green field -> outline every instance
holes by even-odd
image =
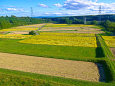
[[[90,47],[80,47],[68,46],[64,46],[48,45],[32,44],[26,44],[17,42],[20,40],[16,39],[18,40],[14,39],[0,39],[0,52],[14,53],[19,54],[31,55],[36,56],[48,57],[53,58],[67,59],[78,60],[76,59],[81,59],[85,58],[83,59],[91,58],[91,59],[93,58],[104,57],[103,50],[102,52],[101,47],[96,48]],[[35,51],[32,51],[33,50]]]
[[[4,69],[0,68],[0,86],[115,86],[115,61],[113,61],[114,58],[109,48],[106,44],[104,40],[102,39],[101,35],[96,35],[96,37],[97,47],[88,47],[72,46],[54,45],[40,44],[36,44],[20,43],[21,39],[16,39],[0,38],[0,52],[4,52],[9,53],[27,55],[41,57],[49,58],[64,59],[79,61],[85,61],[89,62],[98,63],[102,64],[104,69],[105,75],[105,82],[94,82],[81,80],[65,78],[60,77],[52,76],[45,75],[32,73],[24,72],[13,70]],[[74,25],[58,24],[60,25],[54,24],[55,25],[50,24],[45,26],[46,27],[70,27],[80,26],[78,25]],[[84,28],[84,25],[81,25],[81,27],[83,26]],[[52,37],[54,35],[53,33]]]

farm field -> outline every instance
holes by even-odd
[[[45,25],[45,27],[86,27],[84,26],[89,27],[94,25],[89,25],[77,24],[54,24],[53,23]]]
[[[39,30],[37,29],[41,27],[45,24],[35,24],[33,25],[28,25],[15,27],[10,28],[6,29],[4,29],[0,30],[1,34],[2,33],[10,32],[7,34],[28,34],[29,32],[30,31],[35,30]]]
[[[96,34],[100,33],[104,33],[105,32],[101,31],[102,30],[97,28],[101,28],[100,27],[92,25],[76,25],[72,24],[74,25],[60,24],[46,24],[48,25],[44,25],[46,26],[44,27],[39,31],[45,32],[43,31],[48,32],[56,32],[69,33],[96,33]]]
[[[115,47],[115,37],[113,36],[103,36],[103,38],[108,46],[111,47]]]
[[[114,56],[115,58],[115,37],[113,36],[103,36],[101,37],[105,40],[105,44],[106,43],[109,48],[110,46],[110,49],[112,53]]]
[[[2,68],[21,71],[28,72],[30,72],[35,73],[48,75],[57,76],[68,78],[84,80],[91,81],[99,82],[100,80],[100,75],[98,71],[98,66],[95,64],[91,62],[75,61],[67,60],[57,59],[47,58],[39,57],[29,56],[13,54],[4,53],[0,53],[0,68]],[[105,79],[103,77],[105,76],[101,77],[101,80]]]
[[[63,33],[59,34],[61,33],[54,33],[53,34],[54,35],[49,35],[53,33],[49,33],[50,34],[45,33],[41,34],[43,33],[39,34],[41,35],[37,35],[33,37],[29,38],[31,39],[26,39],[19,42],[22,43],[26,43],[35,44],[39,44],[54,45],[58,45],[71,46],[75,46],[90,47],[97,47],[96,41],[96,37],[90,37],[90,35],[88,34],[84,34],[84,36],[83,35],[82,33],[81,36],[83,37],[80,37],[80,34],[71,34],[67,33],[69,34]],[[92,36],[94,35],[92,34],[91,34]],[[84,37],[86,36],[87,36],[89,37]],[[46,34],[47,34],[46,36],[45,34]]]
[[[87,33],[84,29],[83,33],[81,33],[69,32],[65,30],[65,32],[47,32],[39,31],[39,35],[22,35],[21,31],[17,32],[17,34],[15,33],[0,35],[0,65],[0,69],[1,77],[3,72],[6,78],[8,73],[10,78],[11,77],[13,77],[20,81],[21,84],[21,79],[24,78],[25,82],[29,83],[33,83],[32,85],[34,86],[35,84],[40,82],[41,84],[45,83],[44,84],[43,86],[47,86],[47,82],[51,84],[49,86],[93,86],[114,86],[115,82],[115,77],[114,79],[115,72],[113,68],[114,67],[111,67],[114,62],[106,58],[109,58],[106,53],[109,53],[104,49],[109,46],[103,45],[105,41],[111,39],[112,41],[114,37],[110,38],[106,37],[106,40],[103,40],[104,39],[103,35],[102,37],[103,42],[100,39],[99,40],[100,36],[96,35],[98,33],[92,33],[92,30],[92,29],[88,29],[91,33]],[[92,27],[94,26],[86,25],[80,25],[54,24],[47,24],[40,30],[44,30],[46,28],[64,28],[63,30],[67,28],[75,27],[92,28],[96,30],[97,29]],[[28,26],[24,26],[22,27],[29,28],[33,28],[33,27],[37,28],[37,26],[32,25]],[[9,81],[13,79],[9,78]],[[114,41],[112,45],[113,46],[114,45]],[[114,60],[113,57],[112,60]]]
[[[75,59],[73,60],[77,59],[75,60],[79,59],[83,59],[84,57],[84,59],[91,58],[104,57],[104,55],[100,47],[97,48],[93,47],[82,47],[66,46],[61,46],[51,45],[31,44],[23,43],[19,43],[20,40],[18,39],[0,39],[0,52],[4,52],[13,53],[22,54],[29,55],[38,56],[49,57],[54,58],[69,59]],[[35,51],[32,51],[33,50]]]
[[[3,35],[4,34],[0,35],[0,38],[4,38],[15,39],[23,39],[28,38],[33,36],[31,35],[27,35],[15,34],[9,34]]]

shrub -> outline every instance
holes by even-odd
[[[35,31],[31,31],[30,30],[29,35],[36,35],[36,32]]]

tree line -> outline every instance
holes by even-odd
[[[35,24],[46,23],[51,22],[50,19],[40,19],[36,18],[24,17],[17,17],[13,15],[11,17],[5,16],[6,17],[2,16],[0,18],[0,29],[3,29],[13,27],[25,25]]]

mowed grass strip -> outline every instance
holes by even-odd
[[[99,56],[102,57],[101,54],[100,48],[99,51],[97,48],[89,47],[91,48],[87,47],[83,47],[67,46],[62,46],[48,45],[32,44],[26,44],[17,42],[21,40],[17,39],[0,39],[0,52],[5,52],[12,53],[23,54],[27,55],[40,56],[54,58],[69,59],[73,59],[75,60],[79,58],[87,58],[89,57],[94,58],[98,55],[97,54],[101,55]],[[96,54],[96,50],[98,50],[99,53]]]
[[[0,73],[0,86],[71,86],[71,85],[70,85],[59,83],[48,81],[50,82],[43,80],[39,79],[35,79],[27,77],[22,77],[24,76],[10,74]],[[72,86],[75,86],[73,84]]]
[[[64,86],[68,85],[66,86],[114,86],[115,83],[110,83],[96,82],[92,82],[79,80],[73,79],[69,79],[61,77],[52,76],[39,74],[32,73],[19,71],[14,70],[2,69],[0,67],[0,74],[3,74],[4,78],[1,78],[1,81],[4,81],[2,85],[8,86],[6,84],[8,83],[9,85],[8,81],[11,83],[15,84],[17,83],[21,83],[21,86],[26,85],[24,86],[28,86],[28,83],[29,83],[29,86],[31,86],[32,83],[32,86],[33,86],[32,82],[28,82],[32,80],[30,79],[34,80],[32,79],[43,81],[41,80],[45,81],[43,85],[41,86],[62,86],[60,85]],[[21,82],[20,81],[21,78],[23,81],[23,83]],[[8,79],[10,80],[6,80],[7,78],[7,76],[9,76]],[[19,79],[19,80],[15,77],[16,75]],[[46,81],[46,85],[44,85],[45,83]],[[10,84],[13,86],[16,86],[14,85]],[[38,83],[37,86],[39,86]],[[109,75],[108,77],[110,77]],[[27,79],[28,81],[26,81]],[[34,86],[36,86],[35,84]],[[29,80],[28,79],[29,77]],[[13,80],[14,79],[16,80]]]

